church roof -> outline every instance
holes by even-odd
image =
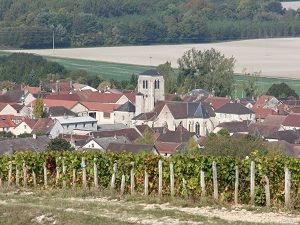
[[[154,69],[150,69],[145,71],[141,73],[140,74],[140,75],[155,76],[162,76],[162,74],[161,74],[155,70]]]

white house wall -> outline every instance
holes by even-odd
[[[18,125],[18,126],[11,130],[11,132],[15,135],[19,135],[24,133],[28,133],[28,134],[32,132],[32,130],[24,121],[22,122]]]
[[[114,123],[118,124],[119,123],[125,124],[125,125],[129,126],[130,124],[131,119],[134,117],[134,112],[127,112],[119,111],[115,111],[114,114]]]

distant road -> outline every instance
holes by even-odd
[[[155,66],[169,61],[174,68],[178,68],[177,60],[187,51],[192,48],[199,50],[204,50],[214,48],[229,57],[233,56],[236,60],[235,69],[235,73],[241,73],[245,67],[248,72],[256,72],[261,71],[263,76],[284,77],[300,79],[300,38],[275,38],[273,39],[262,39],[235,41],[229,42],[201,44],[167,45],[145,46],[108,47],[84,48],[62,49],[54,49],[32,50],[14,50],[14,52],[24,52],[33,53],[44,56],[51,56],[67,58],[72,58],[88,60],[113,62],[118,63]]]

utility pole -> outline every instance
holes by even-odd
[[[53,29],[53,39],[52,37],[53,41],[52,39],[53,43],[53,55],[55,55],[55,36],[54,27]]]

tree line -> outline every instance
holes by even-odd
[[[300,11],[282,9],[281,3],[276,0],[177,0],[148,1],[136,0],[113,0],[109,1],[101,0],[75,0],[71,2],[67,0],[53,1],[42,0],[37,2],[33,1],[29,3],[25,0],[2,0],[0,4],[0,46],[10,46],[22,48],[52,48],[54,33],[55,47],[71,47],[125,45],[176,43],[198,43],[222,40],[230,40],[256,38],[298,36],[300,35]]]

